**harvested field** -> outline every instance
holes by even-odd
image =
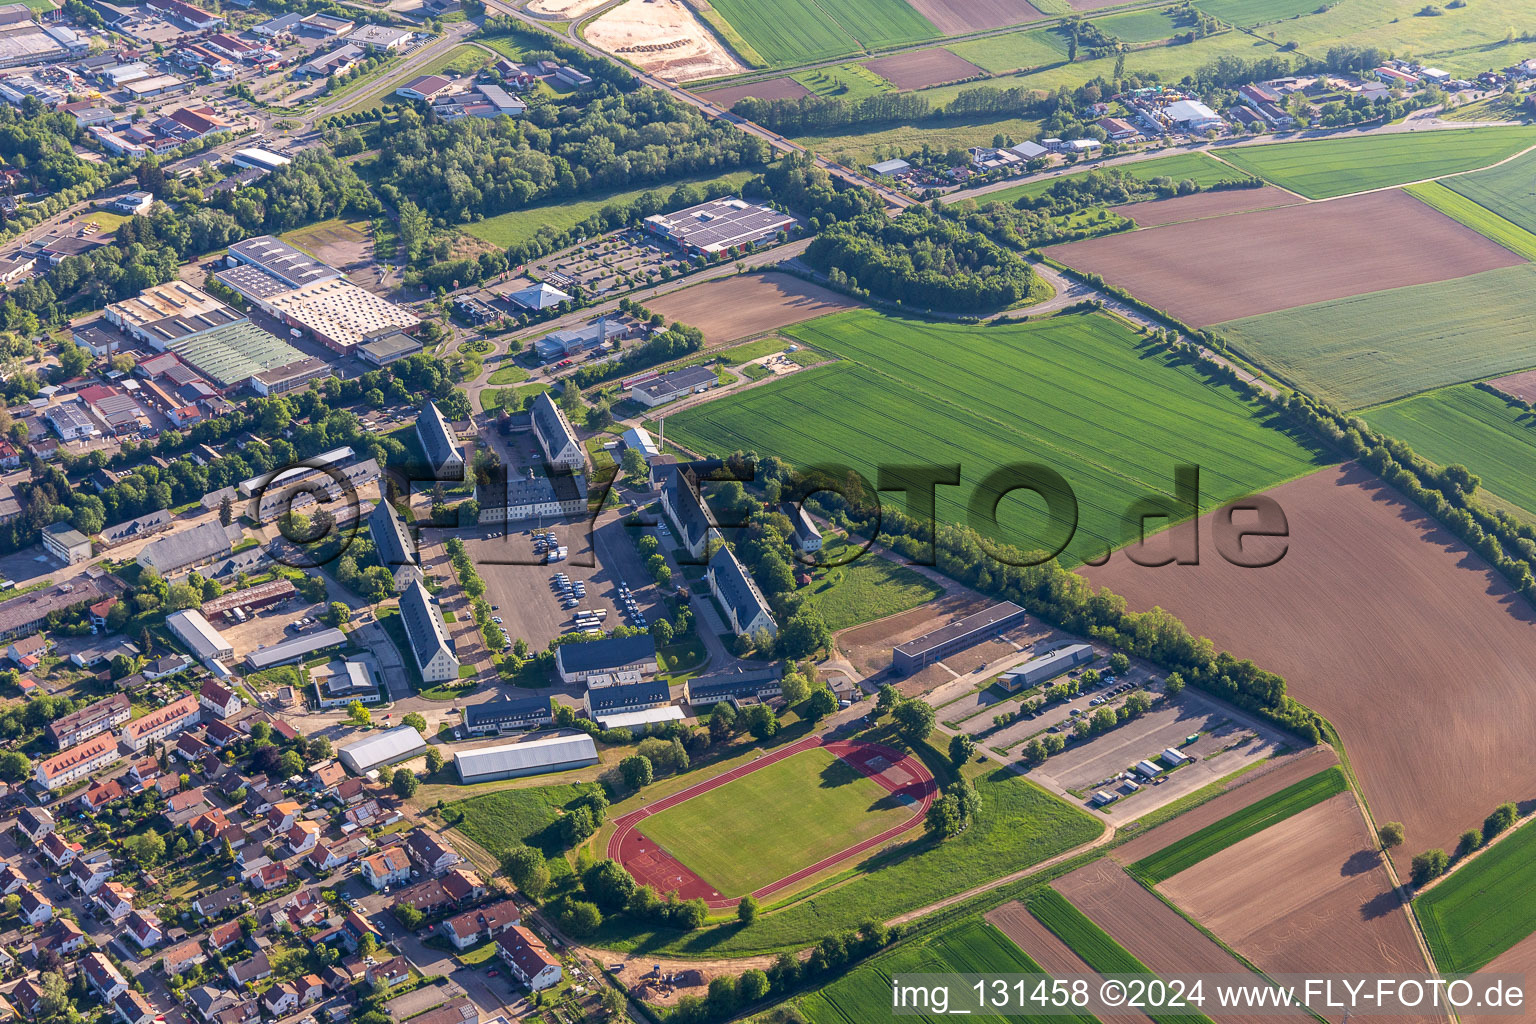
[[[728,109],[741,99],[749,97],[765,100],[794,100],[811,94],[809,89],[790,77],[776,77],[753,83],[704,92],[700,95],[724,108]]]
[[[717,39],[682,0],[628,0],[603,14],[586,26],[583,34],[589,43],[642,67],[645,71],[679,82],[736,74],[747,70]]]
[[[1521,660],[1510,655],[1536,641],[1536,613],[1488,566],[1436,522],[1363,469],[1349,464],[1324,470],[1268,492],[1288,515],[1289,535],[1287,555],[1269,569],[1242,569],[1211,553],[1196,567],[1145,569],[1118,552],[1105,566],[1084,570],[1087,578],[1124,596],[1133,610],[1161,606],[1187,623],[1191,632],[1285,677],[1289,694],[1326,716],[1338,728],[1375,819],[1403,821],[1411,841],[1394,854],[1400,872],[1406,872],[1413,852],[1433,847],[1453,849],[1460,831],[1481,821],[1490,809],[1510,798],[1527,804],[1536,794],[1536,767],[1526,754],[1536,722],[1536,698]],[[1382,598],[1388,580],[1393,600]],[[1201,528],[1210,537],[1208,516]]]
[[[865,67],[889,81],[899,90],[913,90],[968,79],[985,74],[981,68],[943,48],[935,48],[904,53],[865,62]]]
[[[1386,191],[1324,203],[1307,204],[1170,225],[1159,229],[1116,234],[1052,247],[1049,254],[1072,267],[1100,275],[1152,305],[1198,327],[1391,288],[1455,279],[1523,262],[1510,251],[1401,192]]]
[[[1375,849],[1354,795],[1346,791],[1213,855],[1161,884],[1161,891],[1239,953],[1268,973],[1328,972],[1386,974],[1419,974],[1427,970],[1405,910]],[[1331,1011],[1328,1018],[1340,1021],[1342,1011]]]
[[[856,306],[855,301],[830,290],[785,274],[769,272],[728,278],[677,291],[651,302],[648,307],[668,318],[698,327],[704,333],[707,345],[714,346]]]
[[[1122,864],[1130,864],[1152,855],[1201,830],[1337,763],[1337,759],[1331,747],[1319,745],[1276,759],[1268,765],[1233,779],[1223,794],[1159,826],[1116,849],[1112,856]]]
[[[937,28],[945,36],[966,34],[977,31],[1010,26],[1038,20],[1044,16],[1040,10],[1026,0],[906,0],[909,4]]]
[[[1167,199],[1128,204],[1111,208],[1111,212],[1132,220],[1141,229],[1232,214],[1295,205],[1302,201],[1290,193],[1269,185],[1260,188],[1228,189],[1208,191]]]
[[[1055,881],[1052,886],[1156,975],[1242,973],[1244,966],[1118,867],[1112,859],[1100,859]],[[1261,1015],[1223,1012],[1213,1007],[1205,1012],[1216,1024],[1260,1024],[1274,1019]]]
[[[1536,402],[1536,370],[1530,370],[1499,378],[1488,382],[1492,386],[1505,393],[1526,402]]]
[[[1094,973],[1092,968],[1075,952],[1031,914],[1026,907],[1017,902],[1010,902],[987,913],[984,919],[997,928],[1040,966],[1045,973],[1058,977],[1069,975]],[[1150,1018],[1139,1012],[1129,1011],[1117,1014],[1097,1013],[1096,1018],[1105,1024],[1148,1024]]]
[[[1529,979],[1536,976],[1536,934],[1533,934],[1490,963],[1484,970],[1489,973],[1504,974],[1514,973],[1523,974]],[[1508,1015],[1463,1013],[1459,1015],[1461,1024],[1507,1024],[1512,1018]]]

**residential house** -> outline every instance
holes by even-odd
[[[240,697],[230,687],[210,678],[202,686],[199,696],[199,703],[202,708],[220,719],[230,717],[238,713],[242,705]]]
[[[112,1002],[113,1008],[122,1024],[150,1024],[157,1016],[156,1012],[145,996],[133,989],[129,988],[119,994]]]
[[[192,904],[193,909],[203,917],[212,919],[223,916],[232,910],[242,907],[245,903],[245,898],[238,885],[230,885],[211,893],[202,893],[195,898]]]
[[[363,876],[374,889],[378,890],[407,880],[410,875],[410,861],[405,852],[397,847],[382,850],[362,860],[361,869]]]
[[[80,966],[85,973],[88,983],[92,989],[104,1003],[109,1003],[129,987],[128,982],[112,962],[105,955],[98,951],[91,951],[81,958]]]
[[[365,979],[371,985],[382,981],[387,988],[391,988],[410,979],[410,969],[408,961],[402,956],[396,956],[386,961],[369,966],[365,972]]]
[[[230,920],[211,929],[208,934],[208,943],[211,948],[222,953],[227,952],[235,946],[243,941],[243,930],[238,920]]]
[[[456,949],[463,950],[481,941],[493,938],[521,922],[521,912],[515,901],[508,899],[478,909],[470,910],[447,919],[440,923],[439,931]]]
[[[125,922],[125,930],[143,950],[151,949],[163,940],[162,924],[159,918],[150,911],[134,909],[128,916]]]
[[[558,983],[562,976],[562,970],[558,960],[550,955],[544,943],[529,929],[520,925],[514,925],[497,936],[498,954],[512,973],[522,984],[535,991],[544,989]]]
[[[270,863],[260,868],[250,880],[250,884],[260,890],[265,891],[280,888],[288,883],[289,873],[285,863]]]
[[[133,910],[132,902],[135,892],[125,884],[115,881],[108,881],[95,893],[95,904],[105,917],[114,924],[121,923]]]
[[[436,831],[425,828],[418,828],[408,835],[404,844],[409,856],[423,873],[434,875],[441,874],[456,864],[462,863],[463,859]]]
[[[32,889],[27,889],[22,892],[19,913],[22,920],[31,925],[38,926],[52,919],[54,915],[54,907],[50,900],[44,895]]]
[[[32,842],[37,843],[46,835],[55,830],[55,821],[49,812],[44,808],[28,806],[23,806],[17,817],[17,826]]]
[[[312,821],[304,820],[295,823],[293,827],[285,833],[286,842],[292,854],[296,855],[306,853],[315,848],[320,834],[320,826]]]
[[[76,858],[70,865],[70,875],[82,893],[88,896],[93,894],[115,875],[115,867],[109,854],[104,851],[97,851],[89,856]]]
[[[199,940],[194,938],[183,941],[164,950],[162,954],[165,972],[169,976],[180,975],[196,965],[206,962],[207,956]]]
[[[57,832],[48,834],[40,845],[40,849],[47,858],[58,868],[66,868],[83,849],[80,843],[65,841]]]
[[[229,965],[227,972],[232,984],[238,989],[242,989],[247,985],[261,981],[271,976],[273,972],[266,952],[258,950],[252,957]]]

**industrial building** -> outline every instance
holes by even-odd
[[[425,682],[434,683],[457,680],[460,664],[453,649],[440,608],[421,583],[417,581],[407,586],[399,598],[400,615],[407,634],[412,655]]]
[[[466,784],[564,771],[596,764],[598,757],[592,738],[583,733],[533,739],[522,742],[457,752],[455,762],[461,781]]]
[[[655,407],[687,395],[701,393],[716,386],[719,381],[718,376],[712,368],[705,366],[694,366],[668,372],[638,383],[629,389],[629,396],[646,407]]]
[[[206,664],[218,659],[233,657],[233,647],[198,609],[183,609],[172,613],[166,617],[165,624],[174,636],[200,661]]]
[[[42,545],[49,554],[69,565],[76,564],[88,560],[92,554],[91,540],[65,522],[55,522],[44,528],[41,532]]]
[[[212,600],[203,602],[201,612],[211,620],[218,618],[231,622],[243,622],[257,610],[279,604],[296,596],[297,592],[292,582],[284,578],[278,578],[239,590],[230,591]]]
[[[245,660],[249,670],[258,671],[300,660],[313,653],[345,644],[348,636],[340,629],[329,628],[306,635],[302,635],[265,648],[260,648],[247,655]]]
[[[254,390],[263,395],[293,388],[295,375],[303,373],[303,381],[330,374],[329,367],[317,361],[309,362],[302,352],[248,320],[243,319],[198,334],[169,341],[163,348],[173,353],[183,362],[196,369],[222,392],[232,391],[249,382]],[[257,381],[261,374],[269,374],[269,383]]]
[[[1002,602],[899,645],[893,651],[893,669],[906,676],[949,655],[1001,634],[1024,620],[1026,614],[1025,609],[1011,602]]]
[[[227,325],[246,321],[245,315],[190,284],[178,280],[145,288],[138,296],[107,305],[105,313],[106,321],[157,351],[165,351],[172,342],[206,333]]]
[[[463,710],[463,726],[467,735],[498,735],[505,732],[537,728],[552,723],[553,715],[550,700],[546,697],[528,696],[516,698],[494,700],[489,702],[466,706]]]
[[[428,745],[419,732],[411,726],[402,725],[382,732],[374,732],[365,738],[339,748],[338,756],[343,766],[359,776],[379,767],[396,763],[425,752]]]
[[[1096,655],[1090,644],[1075,644],[1053,651],[1003,673],[998,680],[1000,687],[1009,692],[1032,688],[1076,667],[1093,661]]]
[[[748,203],[736,197],[724,197],[671,213],[649,216],[644,223],[645,229],[669,240],[690,252],[703,255],[711,255],[742,247],[754,247],[775,238],[778,232],[794,225],[794,218],[771,208]]]
[[[243,529],[238,525],[233,523],[227,527],[215,520],[184,530],[171,533],[147,544],[140,552],[136,560],[139,565],[164,577],[182,570],[204,564],[229,553],[243,538]]]
[[[554,331],[534,342],[535,353],[540,361],[547,364],[602,345],[614,340],[624,339],[634,333],[631,325],[604,317],[582,326]]]
[[[583,683],[591,687],[602,687],[634,682],[659,671],[654,639],[648,632],[630,637],[607,637],[586,642],[564,643],[556,648],[556,668],[562,683]]]
[[[422,351],[423,345],[414,338],[403,332],[397,331],[374,338],[359,345],[356,350],[356,355],[364,361],[379,367],[387,366],[398,360]]]

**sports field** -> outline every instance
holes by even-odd
[[[1224,323],[1216,329],[1234,348],[1314,395],[1347,408],[1369,406],[1434,388],[1536,367],[1536,265],[1521,264],[1451,281],[1380,291]]]
[[[1130,870],[1154,884],[1171,877],[1217,852],[1276,823],[1343,791],[1346,785],[1342,772],[1335,766],[1255,803],[1221,821],[1209,826],[1162,850],[1131,865]]]
[[[1478,476],[1487,490],[1536,516],[1536,483],[1530,468],[1536,465],[1536,427],[1530,415],[1503,398],[1468,383],[1438,390],[1370,410],[1366,417],[1371,425],[1409,444],[1417,453],[1441,465],[1461,464]]]
[[[1222,158],[1274,183],[1316,200],[1412,182],[1491,165],[1536,144],[1536,127],[1522,126],[1360,136],[1347,138],[1227,148]]]
[[[968,918],[935,934],[901,946],[868,962],[822,989],[801,998],[797,1005],[810,1024],[862,1024],[891,1015],[891,978],[897,974],[934,973],[1041,974],[1041,967],[993,926],[978,918]],[[1069,1024],[1091,1024],[1093,1017],[1072,1014],[1042,1018]],[[990,1021],[1029,1021],[1037,1018],[1013,1016],[1006,1018],[971,1016],[967,1020]],[[946,1018],[933,1015],[917,1015],[908,1019],[935,1022]]]
[[[880,465],[960,463],[962,486],[938,488],[938,516],[946,522],[966,522],[980,482],[1001,465],[1035,461],[1055,469],[1075,493],[1079,516],[1075,537],[1063,557],[1070,565],[1123,544],[1134,536],[1126,514],[1137,500],[1172,493],[1175,465],[1199,465],[1202,507],[1208,508],[1314,469],[1318,459],[1298,442],[1263,423],[1255,405],[1227,388],[1211,385],[1195,370],[1139,345],[1137,336],[1106,316],[1079,314],[1033,323],[973,328],[907,320],[857,310],[808,322],[785,332],[846,361],[668,416],[667,437],[695,451],[727,453],[738,449],[782,456],[800,467],[842,462],[873,480]],[[1057,546],[1065,521],[1046,517],[1044,502],[1022,490],[1002,500],[996,526],[983,524],[986,535],[1025,550]]]
[[[1438,211],[1504,246],[1525,259],[1536,261],[1536,235],[1475,200],[1453,190],[1440,180],[1407,185],[1405,190]]]
[[[1244,172],[1222,163],[1203,152],[1179,154],[1115,165],[1115,169],[1122,173],[1144,181],[1166,176],[1176,182],[1187,179],[1205,187],[1224,181],[1245,179],[1249,176]],[[974,197],[980,205],[995,201],[1011,204],[1022,198],[1031,198],[1045,194],[1056,181],[1077,175],[1063,175],[1035,181]],[[1078,174],[1095,172],[1085,171]]]
[[[1426,939],[1440,968],[1448,972],[1474,972],[1536,931],[1536,828],[1528,822],[1459,869],[1414,901]]]
[[[909,819],[914,809],[894,799],[884,788],[829,751],[815,747],[764,767],[644,819],[640,826],[644,833],[725,896],[743,896]]]
[[[1529,153],[1499,166],[1475,173],[1450,179],[1445,183],[1452,190],[1468,198],[1528,231],[1536,232],[1536,153]]]

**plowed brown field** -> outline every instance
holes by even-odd
[[[1326,202],[1310,203],[1169,225],[1153,230],[1126,232],[1060,245],[1048,250],[1053,257],[1078,270],[1095,273],[1146,302],[1192,324],[1202,326],[1358,294],[1453,279],[1522,262],[1514,253],[1396,189]]]
[[[945,36],[963,34],[980,30],[1009,26],[1039,20],[1045,16],[1026,0],[908,0],[909,4],[932,23]],[[1107,0],[1107,2],[1122,2],[1122,0]]]
[[[1232,214],[1295,205],[1303,201],[1293,194],[1271,186],[1257,188],[1222,189],[1148,202],[1133,203],[1111,208],[1111,211],[1134,221],[1138,227],[1147,228]],[[1235,177],[1242,173],[1234,171]]]
[[[1345,792],[1282,821],[1219,852],[1160,884],[1161,891],[1230,946],[1268,973],[1321,973],[1422,974],[1427,966],[1418,947],[1406,913],[1374,848],[1353,794]],[[1332,1020],[1342,1020],[1343,1013],[1317,1008]]]
[[[1527,981],[1528,1000],[1531,979],[1536,979],[1536,934],[1533,934],[1504,953],[1484,968],[1482,972],[1491,974],[1512,973],[1525,974]],[[1502,1015],[1461,1013],[1460,1018],[1461,1024],[1507,1024],[1525,1018]]]
[[[1128,865],[1151,855],[1231,815],[1268,796],[1316,774],[1338,762],[1331,747],[1319,745],[1277,759],[1273,762],[1234,779],[1225,793],[1167,822],[1115,849],[1113,856],[1118,862]]]
[[[1519,373],[1510,375],[1493,380],[1489,382],[1492,386],[1505,393],[1527,402],[1536,401],[1536,370],[1528,370]]]
[[[1180,915],[1124,873],[1112,860],[1103,858],[1052,883],[1057,890],[1151,970],[1158,975],[1241,973],[1247,968]],[[1274,1017],[1218,1010],[1207,1004],[1205,1014],[1219,1024],[1274,1024]]]
[[[972,78],[984,74],[981,68],[943,48],[913,51],[867,61],[864,66],[889,81],[900,90],[913,90]]]
[[[1042,924],[1019,902],[1010,902],[986,914],[984,918],[1000,930],[1049,974],[1055,977],[1094,973],[1093,969],[1054,934]],[[1096,1013],[1097,1019],[1105,1024],[1148,1024],[1150,1018],[1139,1012],[1128,1011],[1120,1014]]]
[[[809,89],[789,77],[776,77],[750,84],[738,85],[700,93],[703,97],[727,109],[731,107],[739,100],[746,97],[752,97],[764,100],[794,100],[811,94]]]
[[[704,333],[708,346],[722,344],[856,306],[855,301],[830,290],[783,273],[763,273],[730,277],[673,292],[648,303],[649,308],[667,318],[697,327]]]
[[[1160,605],[1183,620],[1193,632],[1286,678],[1290,694],[1327,717],[1339,731],[1375,820],[1404,822],[1408,841],[1394,853],[1399,873],[1406,873],[1412,854],[1431,847],[1454,848],[1459,832],[1478,823],[1499,803],[1512,799],[1528,809],[1536,793],[1536,762],[1529,757],[1530,737],[1536,733],[1536,689],[1530,682],[1528,653],[1536,639],[1536,613],[1481,558],[1371,474],[1351,464],[1323,470],[1268,492],[1286,511],[1290,532],[1288,553],[1267,569],[1239,569],[1221,558],[1210,543],[1210,516],[1199,521],[1206,540],[1200,565],[1143,569],[1118,552],[1105,566],[1084,570],[1090,580],[1123,595],[1134,610]]]

